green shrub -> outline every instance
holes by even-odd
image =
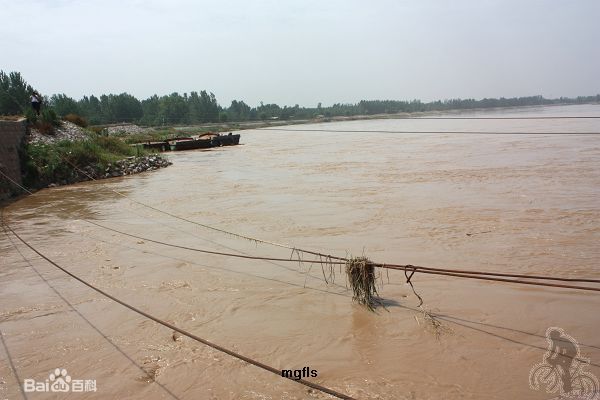
[[[33,109],[25,109],[25,116],[32,127],[36,128],[40,133],[45,134],[53,134],[56,127],[60,126],[61,122],[54,110],[50,108],[43,108],[39,116],[36,113]]]
[[[60,144],[49,145],[39,143],[35,144],[27,144],[23,156],[24,159],[22,163],[24,171],[23,180],[26,186],[33,187],[42,187],[47,185],[56,181],[58,177],[67,177],[71,175],[70,166],[68,169],[66,164],[61,158],[61,152],[58,151]]]
[[[36,110],[30,109],[32,108],[27,108],[24,113],[25,117],[30,124],[36,124],[38,120],[38,117],[35,111]]]
[[[120,155],[128,156],[133,155],[134,151],[131,146],[128,145],[120,139],[115,137],[107,136],[95,136],[94,141],[96,144],[104,149],[108,152]]]
[[[54,127],[56,127],[60,126],[60,122],[61,122],[55,111],[51,108],[45,107],[46,108],[42,108],[39,119],[42,122],[49,124]]]

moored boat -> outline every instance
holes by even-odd
[[[222,135],[214,133],[206,133],[196,137],[184,138],[179,138],[168,140],[169,149],[173,151],[198,149],[216,147],[235,145],[239,144],[240,136],[239,134],[235,134],[230,133],[227,135]]]
[[[169,144],[165,141],[155,142],[148,141],[148,142],[141,143],[142,147],[146,149],[156,150],[158,151],[162,151],[162,152],[170,150]],[[141,144],[137,144],[133,146],[140,145]]]
[[[180,139],[170,140],[168,142],[171,151],[188,150],[199,149],[204,148],[208,148],[212,147],[211,140],[210,138],[178,138]]]
[[[212,143],[213,147],[235,145],[239,144],[240,137],[239,133],[234,135],[231,132],[227,135],[218,135],[212,138]]]

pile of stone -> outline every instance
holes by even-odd
[[[150,128],[143,128],[137,125],[133,124],[123,124],[121,125],[116,125],[108,126],[103,130],[109,135],[124,135],[141,134],[146,133],[153,130]]]
[[[107,166],[102,177],[106,178],[122,176],[134,174],[146,171],[153,171],[171,165],[172,163],[166,159],[158,155],[149,155],[151,156],[137,157],[130,157],[116,162]]]
[[[142,157],[130,157],[107,165],[105,169],[100,169],[95,165],[89,165],[82,168],[74,169],[72,175],[67,179],[55,183],[51,183],[48,187],[58,187],[56,186],[71,184],[83,181],[93,180],[130,175],[146,171],[152,171],[172,165],[172,163],[159,155],[151,155]]]
[[[64,140],[84,140],[88,135],[84,129],[68,121],[61,121],[60,126],[56,128],[52,134],[42,134],[35,127],[30,127],[27,139],[28,143],[41,143],[48,144]]]

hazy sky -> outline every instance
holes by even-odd
[[[371,0],[268,1],[236,0],[193,1],[189,0],[154,1],[114,0],[92,1],[56,0],[0,0],[0,70],[21,72],[27,81],[44,94],[63,93],[76,98],[89,94],[129,92],[139,98],[172,93],[206,90],[214,92],[220,104],[227,106],[232,99],[244,100],[252,107],[260,102],[309,106],[374,99],[423,99],[506,97],[541,94],[550,97],[600,94],[600,0]]]

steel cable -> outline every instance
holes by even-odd
[[[71,277],[93,290],[131,310],[159,324],[178,332],[183,335],[206,345],[214,349],[279,376],[330,395],[340,399],[354,400],[354,398],[323,386],[303,379],[296,379],[293,377],[287,377],[282,375],[282,371],[259,361],[243,355],[211,342],[161,319],[115,297],[81,278],[58,264],[46,256],[31,245],[15,232],[12,227],[5,223],[2,216],[1,223],[19,240],[32,251],[52,265]]]
[[[446,276],[492,281],[562,288],[590,291],[600,291],[600,288],[584,286],[557,284],[530,281],[534,280],[546,280],[570,282],[600,283],[600,279],[582,278],[566,278],[536,275],[512,274],[493,272],[460,270],[456,269],[446,269],[411,265],[376,263],[374,262],[370,264],[379,268]],[[171,247],[209,254],[248,259],[284,262],[297,262],[299,260],[269,257],[254,256],[213,251],[168,243],[125,232],[85,219],[84,221],[107,230],[127,236]],[[283,245],[278,245],[293,250],[326,258],[322,260],[304,260],[303,262],[315,264],[343,265],[349,260],[348,258],[332,256],[317,252]],[[264,243],[273,244],[267,241],[236,234],[206,225],[199,224],[235,236],[241,236],[246,239]],[[173,215],[136,201],[115,190],[110,190],[134,202],[168,215]],[[192,223],[196,223],[181,217],[176,217]],[[0,170],[0,174],[10,179],[4,174]],[[27,189],[19,185],[23,189],[30,193]],[[503,279],[505,278],[521,278],[519,279]],[[11,179],[12,183],[18,184]]]

